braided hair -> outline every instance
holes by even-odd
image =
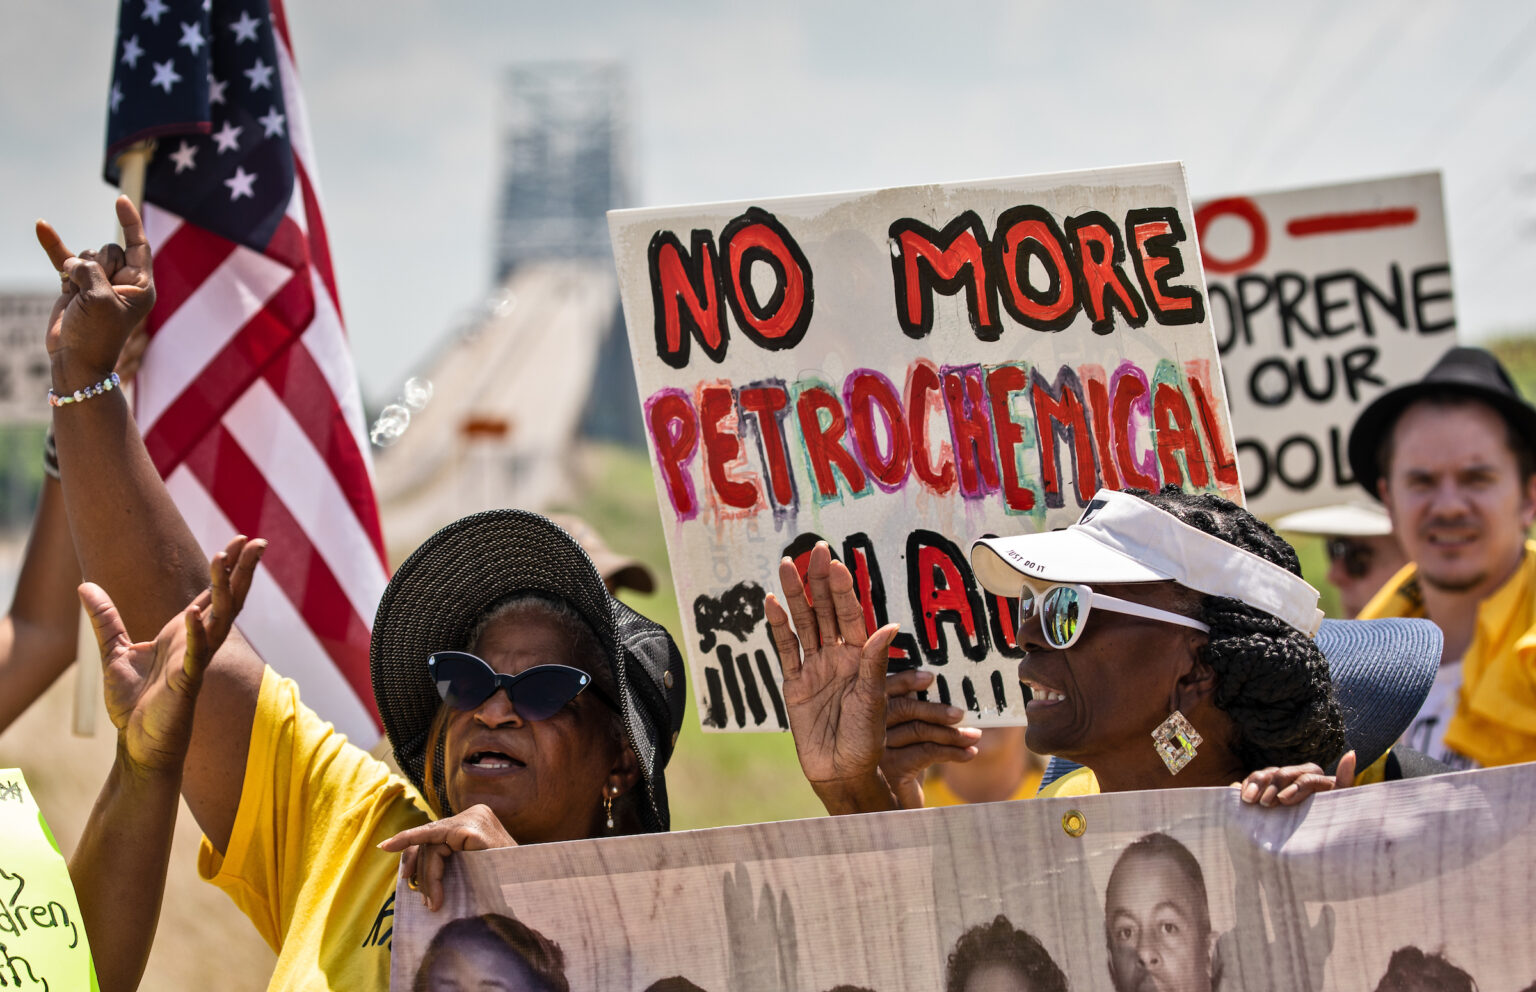
[[[1247,770],[1312,762],[1325,767],[1346,751],[1343,717],[1335,697],[1327,663],[1312,638],[1272,615],[1231,597],[1192,593],[1189,605],[1211,630],[1200,657],[1216,674],[1215,704],[1230,716],[1235,728],[1234,752]],[[1170,484],[1157,493],[1126,490],[1192,526],[1300,576],[1300,565],[1294,549],[1264,522],[1228,500],[1212,494],[1189,494]]]

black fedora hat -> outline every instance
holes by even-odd
[[[374,696],[399,767],[422,794],[427,761],[436,762],[435,783],[443,782],[441,740],[435,755],[426,754],[430,725],[442,703],[425,662],[437,650],[463,650],[474,624],[494,604],[517,592],[541,593],[563,599],[585,619],[599,640],[619,694],[626,737],[640,761],[644,795],[638,806],[647,830],[668,831],[670,820],[664,773],[684,714],[685,665],[668,631],[611,597],[590,557],[570,534],[542,515],[522,510],[504,509],[476,513],[449,524],[425,541],[394,573],[379,603],[372,630],[370,664]],[[453,811],[440,787],[430,799],[445,815]]]
[[[1410,404],[1427,396],[1452,395],[1477,400],[1491,407],[1505,419],[1531,451],[1536,451],[1536,407],[1525,401],[1506,370],[1494,355],[1482,348],[1456,347],[1446,352],[1420,381],[1395,388],[1381,395],[1361,412],[1350,433],[1348,443],[1349,462],[1356,479],[1372,497],[1379,498],[1378,485],[1380,478],[1377,455],[1381,442],[1393,428],[1397,419]]]

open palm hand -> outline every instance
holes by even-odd
[[[237,537],[210,561],[210,586],[179,615],[168,621],[153,642],[132,642],[113,602],[99,585],[84,583],[79,593],[95,628],[103,664],[105,702],[109,716],[120,735],[120,745],[130,765],[147,770],[180,769],[190,741],[196,699],[204,673],[214,653],[225,640],[242,606],[266,542]]]
[[[862,781],[877,776],[886,736],[886,669],[889,644],[899,629],[893,623],[869,635],[850,571],[840,562],[833,562],[825,542],[812,550],[807,573],[809,596],[792,561],[786,558],[780,564],[780,579],[788,609],[771,595],[765,607],[783,675],[783,696],[802,769],[813,786]]]

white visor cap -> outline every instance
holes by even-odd
[[[992,594],[1010,597],[1019,595],[1022,578],[1042,582],[1109,583],[1140,583],[1171,580],[1196,591],[1235,599],[1276,617],[1310,637],[1316,635],[1324,613],[1317,607],[1319,593],[1309,583],[1283,568],[1190,526],[1141,498],[1102,488],[1091,500],[1078,522],[1061,531],[977,540],[971,550],[971,564],[978,581]]]

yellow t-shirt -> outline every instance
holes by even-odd
[[[1039,790],[1037,798],[1070,797],[1101,794],[1095,774],[1086,767],[1080,767],[1063,775]]]
[[[430,812],[408,783],[336,732],[300,702],[297,685],[268,669],[263,676],[238,811],[226,854],[222,858],[204,838],[199,857],[199,873],[228,894],[278,955],[269,990],[388,990],[393,907],[399,856],[376,850],[376,844],[400,831],[430,821]]]
[[[968,804],[966,800],[957,795],[948,785],[942,777],[931,777],[923,783],[925,807],[954,806]],[[1008,801],[1033,798],[1039,789],[1039,784],[1043,774],[1043,767],[1031,766],[1012,794],[1005,798]]]
[[[1445,746],[1487,767],[1536,760],[1536,541],[1527,541],[1521,562],[1513,576],[1478,606],[1474,636],[1463,659],[1462,679],[1456,711],[1445,731]],[[1360,619],[1425,616],[1414,564],[1410,564],[1394,576],[1361,611]]]

